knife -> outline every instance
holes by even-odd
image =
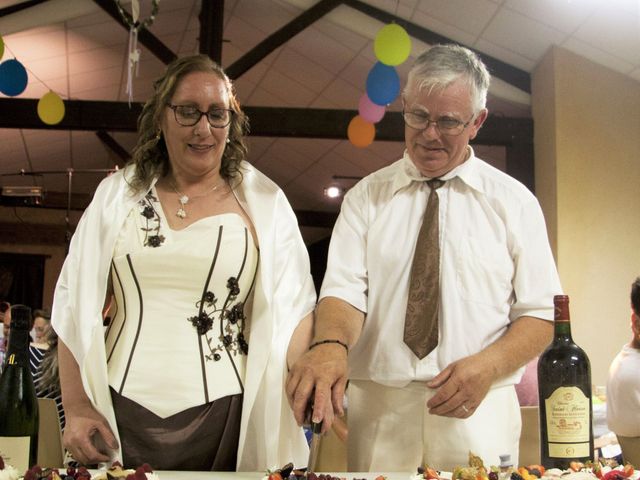
[[[307,472],[315,472],[315,468],[318,456],[319,448],[321,440],[321,435],[323,423],[321,420],[319,423],[311,422],[310,428],[312,433],[309,456],[307,464]]]

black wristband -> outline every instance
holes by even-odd
[[[332,343],[342,345],[340,346],[344,347],[348,354],[349,349],[347,344],[339,340],[335,339],[325,339],[327,340],[323,340],[312,343],[309,347],[309,351],[319,345]]]

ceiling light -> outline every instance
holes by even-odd
[[[343,191],[340,187],[333,185],[335,186],[330,186],[324,189],[324,195],[329,198],[335,198],[339,197],[343,195]]]

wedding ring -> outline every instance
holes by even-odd
[[[465,413],[469,413],[469,409],[463,404],[461,407],[464,411]]]

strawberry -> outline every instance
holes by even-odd
[[[621,472],[617,470],[611,470],[602,477],[602,480],[622,480],[625,478]]]
[[[282,477],[281,473],[276,471],[277,472],[270,472],[268,475],[268,480],[283,480]]]
[[[603,474],[601,466],[599,462],[595,462],[592,466],[592,472],[598,479],[602,479],[603,478]]]
[[[4,470],[5,468],[5,464],[3,459],[1,455],[0,458],[0,470]]]
[[[569,467],[572,471],[577,472],[584,468],[584,464],[581,462],[575,461],[571,461],[569,465]]]
[[[425,466],[424,477],[427,480],[432,480],[430,479],[439,480],[440,478],[436,470],[432,468]]]
[[[152,473],[153,471],[152,467],[147,463],[143,463],[141,467],[144,471],[144,472],[148,473]]]
[[[622,473],[624,477],[628,478],[632,476],[634,472],[634,466],[628,463],[624,466]]]

